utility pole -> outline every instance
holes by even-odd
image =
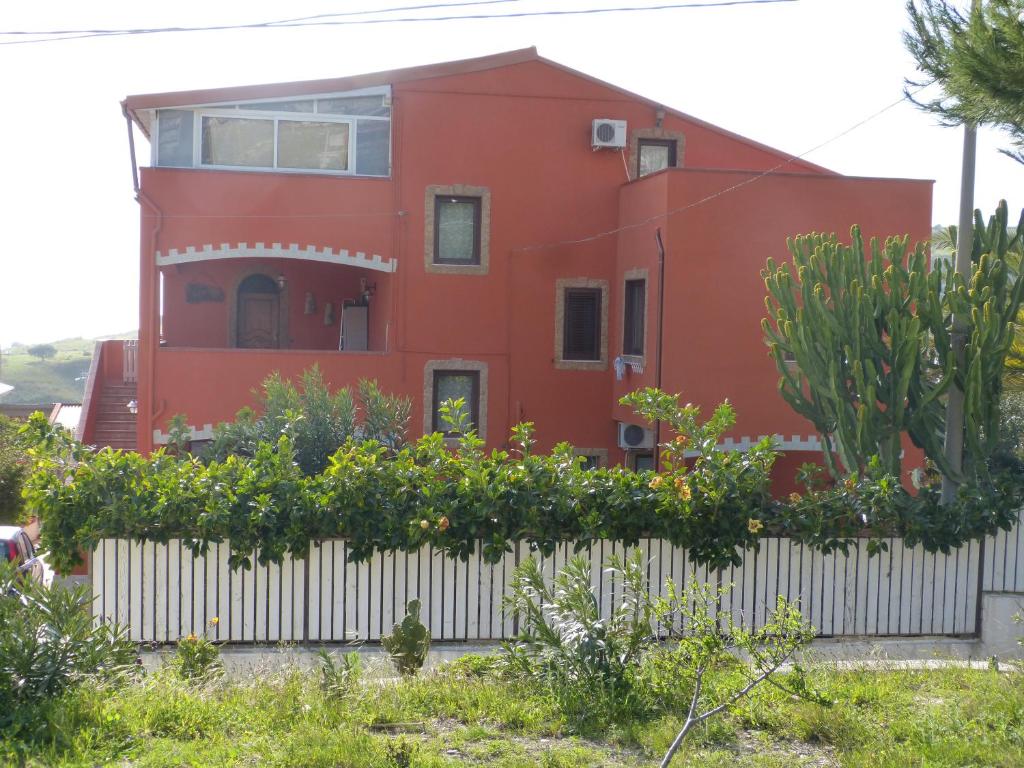
[[[973,248],[973,223],[976,147],[976,124],[965,121],[962,162],[961,191],[955,261],[955,270],[963,279],[965,284],[969,284],[971,275],[971,259]],[[942,486],[942,504],[949,504],[954,500],[962,471],[964,434],[964,391],[954,383],[948,392],[944,452],[952,474],[943,475]],[[965,349],[969,326],[965,317],[954,315],[951,336],[951,346],[958,373],[964,371]],[[981,10],[981,0],[972,0],[972,17]]]

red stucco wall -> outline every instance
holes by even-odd
[[[928,183],[844,178],[796,160],[785,168],[800,174],[768,176],[687,211],[667,215],[783,162],[781,154],[669,111],[660,127],[686,135],[681,168],[629,183],[623,153],[590,149],[591,120],[601,117],[627,120],[630,130],[653,129],[659,118],[657,106],[539,59],[483,71],[398,82],[392,96],[392,178],[386,179],[154,168],[143,170],[141,345],[139,446],[149,450],[153,432],[179,411],[196,427],[228,418],[251,401],[250,389],[274,369],[292,377],[316,361],[335,385],[353,384],[359,377],[376,377],[386,389],[413,399],[412,433],[422,425],[424,367],[429,360],[460,358],[488,363],[488,444],[501,445],[516,420],[534,420],[541,450],[566,439],[581,447],[605,449],[618,462],[615,419],[635,420],[616,400],[629,389],[654,383],[658,295],[655,230],[660,227],[667,252],[663,386],[709,408],[727,396],[740,413],[735,436],[775,433],[809,435],[814,431],[788,410],[775,391],[776,376],[760,336],[764,289],[758,272],[769,255],[785,258],[785,237],[814,229],[846,231],[857,221],[870,233],[930,235],[930,187]],[[491,197],[488,275],[431,274],[424,267],[425,191],[429,185],[486,186]],[[555,368],[555,281],[580,277],[609,282],[607,367],[596,372]],[[241,242],[341,248],[398,259],[396,274],[299,261],[215,261],[164,267],[164,336],[168,346],[158,349],[155,252]],[[227,351],[232,290],[242,276],[258,270],[287,278],[291,346],[322,351]],[[616,382],[611,362],[622,350],[622,277],[637,267],[649,270],[645,370]],[[371,308],[371,354],[337,353],[337,327],[322,324],[323,302],[353,296],[360,276],[378,284]],[[224,302],[188,304],[183,299],[189,281],[218,286],[225,290]],[[316,296],[317,314],[302,314],[305,292]]]

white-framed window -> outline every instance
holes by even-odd
[[[153,134],[153,162],[155,166],[343,175],[390,176],[390,88],[382,87],[354,92],[240,103],[224,103],[156,110]]]
[[[320,116],[315,120],[293,116],[264,116],[258,113],[244,114],[234,111],[199,111],[196,116],[200,122],[199,139],[194,148],[194,166],[206,168],[248,168],[264,170],[293,170],[349,173],[354,165],[354,145],[350,140],[354,127],[351,119]]]

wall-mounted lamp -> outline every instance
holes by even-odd
[[[311,315],[315,313],[316,307],[315,298],[311,292],[307,292],[305,296],[304,313],[306,315]]]
[[[280,290],[284,290],[286,286],[286,276],[282,273],[276,277],[276,282]]]
[[[125,406],[132,415],[137,415],[138,411],[138,401],[135,399],[131,399]]]
[[[368,304],[370,297],[374,295],[376,290],[376,283],[369,283],[366,278],[362,277],[359,282],[361,299],[363,304]]]

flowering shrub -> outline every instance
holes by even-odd
[[[942,551],[1011,525],[1024,501],[1024,474],[1019,459],[991,472],[991,485],[963,487],[957,504],[942,508],[932,487],[913,495],[875,465],[841,483],[821,482],[806,473],[807,493],[784,501],[772,500],[768,487],[777,452],[767,438],[745,451],[715,450],[736,419],[729,404],[720,405],[707,421],[701,421],[699,409],[653,388],[623,398],[647,419],[666,424],[672,437],[661,446],[661,472],[634,472],[619,466],[586,471],[567,443],[557,445],[550,454],[535,454],[532,423],[514,427],[508,449],[489,452],[471,429],[462,430],[454,451],[437,432],[397,449],[373,440],[347,440],[329,459],[324,471],[307,476],[298,464],[290,437],[257,444],[250,457],[230,455],[206,464],[186,454],[178,457],[159,450],[148,457],[106,449],[93,453],[52,430],[41,415],[28,426],[35,435],[35,469],[26,482],[27,502],[42,521],[42,544],[53,567],[65,572],[104,537],[162,542],[178,538],[200,555],[214,542],[229,542],[231,567],[250,567],[254,551],[260,563],[279,562],[288,553],[304,558],[312,541],[347,538],[352,561],[364,561],[377,551],[414,551],[428,544],[454,558],[465,559],[479,547],[485,562],[498,562],[512,541],[526,541],[548,556],[562,541],[573,541],[580,549],[597,540],[615,540],[634,547],[644,537],[660,538],[687,549],[691,562],[714,569],[741,562],[741,550],[752,547],[765,535],[788,535],[821,550],[846,549],[857,537],[873,537],[872,552],[890,535]]]
[[[189,681],[197,681],[206,680],[220,675],[223,671],[223,665],[220,658],[218,646],[206,636],[208,631],[213,629],[219,624],[219,617],[213,617],[200,635],[192,634],[179,639],[172,664],[173,668],[182,679]]]

